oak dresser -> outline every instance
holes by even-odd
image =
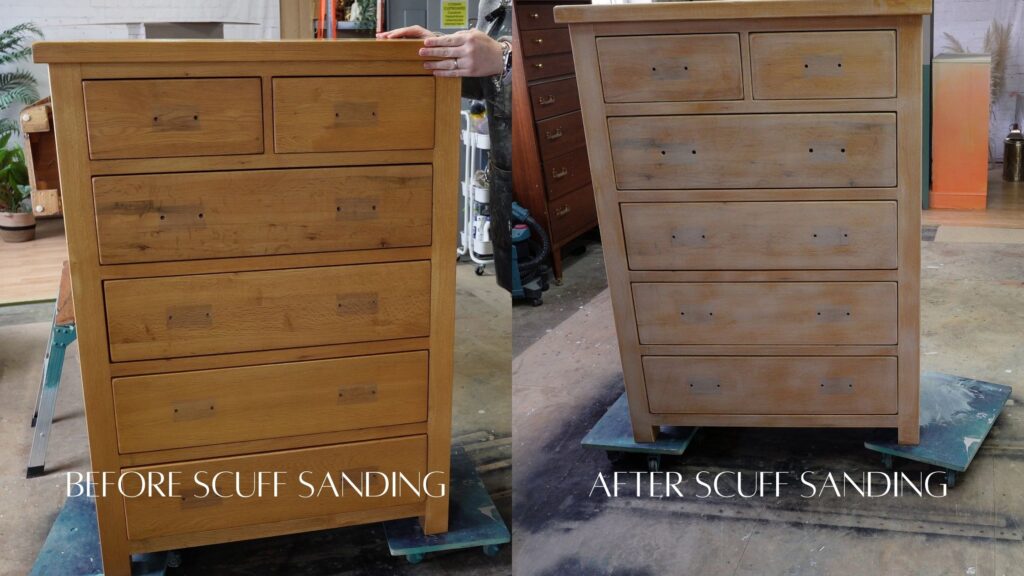
[[[123,498],[115,491],[96,500],[105,574],[129,574],[131,554],[419,516],[427,533],[447,531],[448,498],[409,490],[374,498],[353,495],[310,497],[298,474],[318,488],[329,474],[339,486],[342,471],[356,483],[371,475],[373,494],[386,487],[380,477],[399,473],[416,482],[430,471],[429,493],[439,495],[449,470],[458,143],[459,81],[426,75],[417,52],[421,41],[211,41],[36,43],[34,60],[49,64],[93,471],[180,475],[176,495]],[[258,484],[257,471],[285,472],[278,496],[218,498],[193,479],[217,486],[222,495],[249,494]],[[141,490],[137,474],[125,474],[125,493]]]
[[[633,431],[637,442],[653,442],[661,425],[700,426],[870,427],[897,428],[900,443],[918,443],[922,17],[932,6],[927,0],[846,0],[826,3],[800,0],[740,1],[556,7],[555,20],[569,24],[587,143]]]

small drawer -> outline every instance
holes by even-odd
[[[280,153],[294,153],[431,149],[434,142],[434,77],[303,77],[299,78],[274,78],[273,85],[275,152]]]
[[[895,30],[875,31],[768,33],[750,34],[750,51],[753,94],[755,99],[891,98],[896,96],[896,39]]]
[[[856,345],[892,345],[897,343],[897,285],[893,282],[762,282],[745,283],[635,283],[632,288],[640,344],[675,344]]]
[[[100,261],[104,264],[168,261],[370,249],[429,245],[431,241],[432,195],[432,171],[429,165],[217,172],[99,177],[93,180]]]
[[[524,31],[521,35],[520,40],[522,44],[522,54],[527,57],[538,56],[548,54],[567,53],[571,53],[571,45],[569,33],[567,29],[551,29],[547,30]]]
[[[892,187],[897,185],[896,115],[892,113],[833,113],[829,114],[777,114],[620,117],[607,119],[616,182],[619,189],[714,189]]]
[[[529,88],[530,99],[535,121],[575,111],[580,110],[579,96],[575,77],[535,84]]]
[[[633,270],[774,270],[797,269],[895,269],[897,265],[897,211],[895,202],[877,201],[873,202],[734,202],[712,203],[641,203],[620,205],[629,268]]]
[[[126,80],[92,80],[83,82],[89,147],[91,159],[114,159],[256,154],[263,153],[262,87],[260,78],[217,78],[210,79]]]
[[[653,102],[743,100],[743,90],[739,35],[735,34],[701,34],[697,35],[682,35],[611,37],[597,39],[598,57],[605,102]]]
[[[107,281],[104,286],[111,360],[115,362],[148,359],[156,359],[429,336],[430,321],[430,262],[410,262],[213,274]]]
[[[421,422],[427,419],[427,351],[324,360],[117,378],[113,379],[113,393],[120,453],[129,453],[208,445]]]
[[[548,217],[550,225],[552,242],[556,244],[567,241],[580,233],[596,226],[597,220],[595,200],[592,186],[589,184],[548,203]]]
[[[527,81],[531,81],[559,76],[573,75],[575,71],[572,54],[553,54],[551,55],[537,56],[525,58],[525,76]]]
[[[590,182],[590,172],[586,147],[582,147],[567,154],[543,161],[545,181],[547,186],[549,199],[554,199],[577,189]]]
[[[897,359],[893,357],[672,357],[643,357],[643,368],[649,405],[651,413],[680,414],[895,414],[897,410]]]
[[[515,3],[515,16],[518,29],[522,31],[531,30],[557,28],[567,28],[566,24],[555,23],[553,15],[553,9],[556,3],[547,4],[543,3],[534,3]]]
[[[223,529],[306,518],[327,517],[336,514],[419,503],[427,496],[404,486],[402,490],[386,490],[382,478],[400,474],[416,485],[426,473],[426,437],[421,435],[337,445],[126,469],[123,494],[143,496],[124,499],[127,539],[136,541],[162,536]],[[147,495],[141,483],[142,478],[166,478],[172,472],[177,483],[173,496],[158,493]],[[337,496],[328,487],[317,497],[316,492],[325,481],[325,476],[330,476],[338,492]],[[372,494],[385,493],[379,497],[360,496],[353,486],[365,491],[368,483]],[[273,472],[279,472],[280,485],[276,497],[273,492]],[[257,479],[264,482],[261,495],[254,494]]]
[[[579,111],[541,121],[536,124],[538,135],[539,148],[542,158],[546,159],[561,155],[581,147],[585,146],[585,139],[581,113]]]

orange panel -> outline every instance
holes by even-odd
[[[933,85],[932,192],[930,198],[930,208],[967,209],[985,209],[987,196],[988,140],[990,109],[990,63],[987,56],[944,56],[936,57],[933,66]]]

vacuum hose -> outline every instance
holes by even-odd
[[[533,259],[519,264],[521,270],[529,271],[536,267],[546,259],[550,252],[551,248],[550,239],[541,226],[532,216],[527,215],[523,220],[542,240],[542,246],[540,251]]]

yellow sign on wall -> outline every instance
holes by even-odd
[[[468,5],[467,0],[442,0],[441,7],[441,27],[445,29],[465,29],[468,25]]]

